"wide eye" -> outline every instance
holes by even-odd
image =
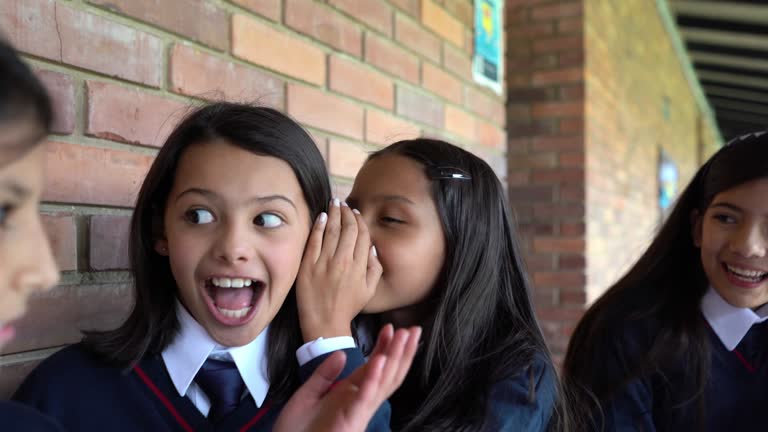
[[[270,228],[277,228],[283,224],[283,220],[278,216],[272,213],[262,213],[254,218],[254,224],[261,227]]]
[[[196,224],[207,224],[213,222],[214,218],[213,214],[209,211],[205,209],[189,209],[185,214],[185,219],[191,223]]]

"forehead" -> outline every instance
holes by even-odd
[[[381,194],[396,194],[416,199],[431,198],[431,181],[427,178],[422,164],[408,157],[394,154],[379,156],[370,160],[365,163],[356,177],[351,195],[357,199],[363,199],[366,195]]]
[[[178,190],[194,187],[225,191],[235,196],[239,194],[245,199],[257,194],[283,194],[293,198],[302,197],[302,191],[295,174],[288,163],[276,157],[255,154],[222,140],[216,140],[193,145],[185,150],[180,160],[174,181],[174,188]]]
[[[716,195],[710,206],[723,203],[735,205],[741,209],[768,215],[768,177],[748,182],[726,190]]]
[[[40,126],[30,117],[25,116],[18,120],[11,121],[7,121],[0,123],[0,166],[5,165],[18,158],[22,157],[36,145],[43,137],[44,133]]]
[[[0,192],[10,191],[9,185],[13,184],[22,187],[27,190],[38,193],[42,190],[44,179],[44,169],[45,145],[39,145],[20,156],[0,166]]]

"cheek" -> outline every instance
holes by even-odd
[[[299,236],[277,240],[266,244],[266,248],[261,253],[262,258],[270,272],[270,276],[273,282],[281,283],[290,287],[294,282],[298,272],[302,257],[306,240],[306,236]]]

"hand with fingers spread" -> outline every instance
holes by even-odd
[[[341,351],[335,352],[323,362],[305,384],[297,390],[283,409],[273,430],[277,432],[327,432],[363,432],[378,408],[402,383],[413,361],[421,332],[419,327],[394,331],[392,325],[387,325],[381,331],[375,347],[369,361],[344,380],[334,383],[345,365],[345,354]]]
[[[328,214],[323,213],[317,219],[310,234],[297,279],[297,297],[302,333],[306,342],[323,337],[351,336],[350,322],[359,313],[372,297],[383,270],[377,258],[375,249],[372,245],[368,229],[360,213],[334,199],[331,203]]]

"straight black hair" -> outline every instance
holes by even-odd
[[[404,385],[391,399],[393,406],[393,430],[412,431],[465,431],[482,429],[489,404],[490,390],[495,383],[528,371],[535,359],[542,359],[555,375],[550,355],[534,314],[530,285],[517,242],[516,231],[502,185],[488,164],[478,157],[456,146],[440,140],[423,138],[397,142],[371,155],[369,160],[388,155],[399,155],[415,160],[424,166],[424,174],[432,182],[432,197],[437,207],[445,239],[445,259],[429,300],[431,312],[421,323],[425,330],[422,347]],[[535,400],[535,389],[532,381],[530,399]],[[376,317],[367,317],[376,323],[381,321]],[[562,415],[564,406],[556,409]]]
[[[711,349],[705,321],[700,311],[700,304],[709,284],[702,265],[699,250],[694,244],[692,214],[703,214],[717,194],[754,180],[768,178],[768,133],[758,132],[737,138],[722,148],[701,167],[678,199],[674,208],[649,247],[629,271],[591,306],[575,329],[569,344],[563,370],[564,383],[574,398],[574,405],[581,411],[594,413],[590,426],[597,430],[604,428],[600,406],[618,392],[630,381],[684,365],[689,379],[683,384],[685,392],[675,387],[676,394],[685,395],[674,401],[671,395],[672,385],[681,384],[670,376],[662,376],[662,381],[669,382],[660,405],[677,409],[696,402],[701,423],[705,408],[703,395],[709,378]],[[603,368],[596,366],[602,363],[601,354],[610,349],[625,353],[628,349],[625,330],[630,328],[648,329],[650,347],[635,359],[623,355],[620,376],[607,375]]]
[[[13,148],[2,148],[0,152],[0,164],[19,157],[23,154],[37,145],[49,132],[53,118],[53,114],[50,99],[46,90],[40,81],[25,63],[21,59],[13,47],[0,37],[0,127],[4,127],[21,122],[29,121],[37,124],[39,128],[39,133],[29,137],[25,142],[13,143]]]
[[[169,345],[178,332],[179,324],[175,309],[178,288],[172,275],[168,259],[155,252],[154,243],[163,233],[163,215],[180,158],[190,146],[220,139],[256,155],[277,157],[290,165],[301,187],[310,212],[309,225],[319,213],[326,210],[331,197],[331,189],[323,158],[311,137],[302,127],[285,115],[274,109],[234,103],[221,102],[203,106],[184,118],[167,139],[153,163],[140,189],[130,228],[130,261],[135,290],[135,303],[127,320],[115,330],[88,333],[84,341],[87,347],[110,363],[123,368],[131,368],[145,356],[159,354]],[[268,368],[270,379],[270,396],[279,400],[287,400],[298,386],[298,367],[293,353],[302,343],[295,293],[292,288],[284,303],[270,324],[268,351]]]

